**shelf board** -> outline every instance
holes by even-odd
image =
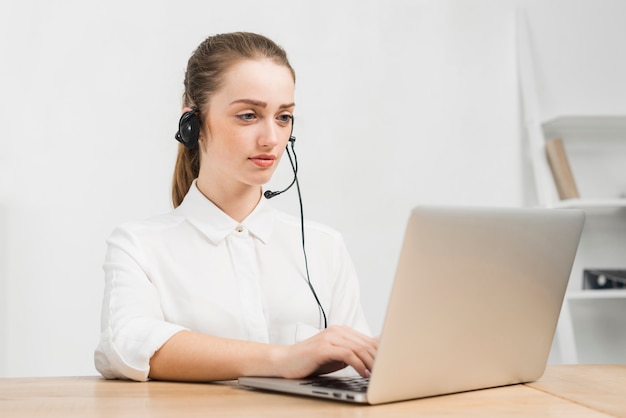
[[[596,290],[582,290],[570,292],[565,296],[569,300],[595,300],[618,299],[626,299],[626,289],[600,289]]]
[[[613,139],[626,140],[626,115],[585,115],[583,116],[560,116],[542,123],[542,127],[545,139],[560,138],[564,140],[571,140],[581,138],[590,139]]]
[[[567,199],[552,203],[552,208],[565,208],[588,209],[609,209],[626,208],[626,198],[600,199],[577,199]]]

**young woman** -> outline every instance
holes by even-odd
[[[104,377],[139,380],[158,379],[189,381],[231,380],[244,375],[299,377],[336,371],[351,365],[361,376],[369,376],[378,343],[371,337],[361,309],[356,275],[341,236],[330,228],[306,221],[303,230],[299,219],[273,209],[262,194],[262,187],[271,177],[288,144],[293,127],[295,74],[283,49],[265,37],[250,33],[231,33],[209,37],[197,49],[189,60],[185,77],[182,115],[178,137],[180,142],[173,183],[174,210],[168,214],[118,227],[109,238],[105,264],[105,286],[101,326],[101,341],[95,353],[95,366]],[[306,237],[305,253],[302,245],[302,231]]]

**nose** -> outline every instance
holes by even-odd
[[[275,146],[280,143],[281,135],[285,135],[285,133],[281,131],[280,127],[273,121],[268,121],[261,125],[264,125],[259,133],[258,140],[258,144],[262,147],[267,148],[271,148]]]

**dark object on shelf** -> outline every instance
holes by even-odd
[[[604,269],[585,269],[584,272],[583,289],[622,289],[626,288],[626,270]]]

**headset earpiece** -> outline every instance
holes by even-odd
[[[194,107],[190,111],[184,112],[179,121],[179,128],[175,136],[175,139],[184,145],[187,149],[192,149],[196,147],[198,143],[200,130],[200,120],[198,116],[198,109]]]

